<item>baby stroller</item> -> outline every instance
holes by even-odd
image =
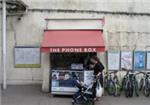
[[[94,105],[93,88],[92,90],[92,88],[93,84],[92,84],[89,86],[78,84],[77,86],[79,89],[79,91],[74,94],[73,97],[72,101],[72,105],[82,104],[83,105],[83,104],[86,105]]]

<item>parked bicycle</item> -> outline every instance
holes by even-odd
[[[139,96],[139,88],[138,83],[136,78],[136,74],[137,75],[140,73],[136,73],[131,70],[124,69],[122,69],[126,71],[126,73],[124,77],[123,78],[122,84],[123,88],[123,90],[125,94],[126,97],[131,97],[135,94],[137,96]]]
[[[111,95],[116,96],[116,97],[121,95],[121,85],[119,80],[117,74],[118,71],[115,71],[108,73],[107,79],[105,76],[104,81],[106,85],[105,86],[107,87],[105,87],[109,95]],[[113,77],[112,75],[113,73]]]
[[[105,72],[104,75],[103,82],[104,88],[107,92],[107,86],[108,76],[108,72]]]
[[[139,72],[144,74],[145,75],[141,78],[140,83],[140,89],[139,90],[143,92],[141,93],[145,94],[143,95],[147,97],[150,96],[150,72]]]

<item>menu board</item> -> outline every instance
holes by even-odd
[[[14,50],[14,57],[15,67],[22,68],[36,68],[41,66],[41,61],[40,57],[41,59],[40,48],[36,47],[15,47]]]
[[[128,70],[132,70],[133,64],[133,55],[132,51],[124,51],[122,52],[121,53],[121,68],[127,69]]]
[[[108,53],[108,70],[119,70],[120,66],[120,52],[110,51]]]
[[[145,58],[146,53],[143,51],[135,51],[134,54],[134,70],[144,70],[145,68],[145,60],[146,56]]]
[[[148,51],[147,54],[147,60],[146,69],[150,70],[150,51]]]

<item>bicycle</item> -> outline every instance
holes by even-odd
[[[116,97],[121,95],[121,87],[120,82],[118,78],[117,73],[119,71],[113,71],[115,72],[111,72],[108,74],[107,85],[107,91],[109,95],[112,95]],[[112,74],[114,74],[113,78],[112,75]]]
[[[150,96],[150,74],[149,76],[150,72],[139,72],[144,74],[145,75],[141,78],[140,83],[140,87],[139,91],[143,91],[141,92],[145,95],[143,96],[147,96],[146,97]]]
[[[139,73],[135,73],[131,70],[123,69],[123,70],[127,71],[127,72],[123,78],[122,84],[124,92],[125,92],[125,96],[127,97],[131,97],[135,94],[138,98],[139,95],[139,93],[138,89],[139,91],[138,85],[137,78],[136,80],[136,75],[140,74]]]

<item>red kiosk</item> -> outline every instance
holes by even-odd
[[[50,54],[50,60],[51,64],[50,69],[51,70],[50,75],[50,90],[52,94],[71,94],[75,92],[77,90],[73,84],[71,83],[72,81],[73,76],[77,76],[78,79],[85,81],[84,75],[83,71],[86,71],[85,65],[87,58],[91,56],[96,55],[96,52],[103,52],[105,51],[105,47],[103,37],[102,38],[103,30],[101,29],[97,30],[74,30],[72,29],[68,30],[64,30],[58,29],[60,30],[46,30],[44,31],[44,35],[41,47],[41,50],[43,53]]]

